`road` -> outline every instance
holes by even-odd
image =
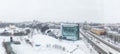
[[[92,45],[96,47],[94,48],[98,48],[96,50],[100,52],[101,53],[106,54],[106,53],[109,54],[119,54],[119,51],[114,49],[114,48],[111,47],[104,43],[104,41],[102,41],[95,37],[89,33],[87,32],[83,32],[83,30],[80,30],[80,31],[84,36],[85,38],[90,39],[87,41],[91,42]],[[100,51],[100,50],[101,50],[102,51]]]

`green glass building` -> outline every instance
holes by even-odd
[[[79,24],[74,24],[68,23],[70,24],[66,23],[62,23],[61,26],[61,30],[62,38],[65,39],[75,41],[75,40],[79,40]]]

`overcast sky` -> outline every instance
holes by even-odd
[[[54,21],[58,22],[62,21],[77,22],[82,22],[86,21],[93,22],[120,22],[120,1],[118,0],[0,0],[0,19],[1,21],[16,22],[27,21],[38,20],[43,22],[50,21]],[[112,20],[113,19],[115,20]]]

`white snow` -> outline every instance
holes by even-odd
[[[5,54],[5,50],[3,46],[2,47],[2,43],[3,39],[0,38],[0,54]]]
[[[24,36],[20,37],[17,37],[13,36],[13,40],[16,41],[20,41],[21,43],[22,44],[18,45],[13,44],[11,45],[13,49],[13,51],[17,54],[93,54],[90,50],[90,46],[88,49],[88,47],[84,41],[85,40],[74,41],[60,40],[54,38],[46,35],[38,34],[35,32],[35,34],[30,38],[26,36],[22,37]],[[5,54],[5,50],[3,46],[2,47],[2,42],[5,41],[10,41],[10,37],[8,36],[0,36],[0,54]],[[28,39],[32,42],[33,46],[30,45],[25,42],[24,39]],[[63,49],[64,47],[65,49],[66,50]],[[57,46],[59,47],[54,47]],[[39,46],[36,46],[37,45]]]
[[[109,52],[113,53],[114,54],[119,54],[119,52],[112,48],[100,41],[88,34],[88,36],[94,38],[91,40],[98,41],[95,43],[99,45],[97,46],[99,46],[103,49],[108,51]],[[96,37],[100,37],[98,36],[96,35]],[[100,39],[102,39],[101,37]],[[97,43],[98,42],[100,43]]]
[[[45,35],[38,34],[34,35],[32,39],[29,40],[33,43],[33,47],[23,41],[22,40],[22,44],[20,45],[16,45],[12,44],[13,50],[18,54],[70,54],[70,51],[71,53],[74,49],[79,48],[72,53],[75,54],[80,54],[78,53],[83,54],[91,54],[91,53],[85,44],[82,40],[76,41],[75,42],[71,41],[62,40],[62,41],[51,37],[46,35]],[[55,45],[60,46],[62,47],[60,48],[56,48],[54,47]],[[61,48],[63,47],[67,50],[63,51]],[[36,45],[40,45],[41,46],[36,46]],[[79,45],[79,47],[76,46]],[[49,45],[48,47],[46,46]]]

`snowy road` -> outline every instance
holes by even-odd
[[[87,33],[89,37],[90,37],[94,38],[91,40],[95,40],[93,41],[100,42],[95,44],[99,44],[101,47],[102,48],[105,50],[106,50],[110,53],[115,54],[119,54],[120,52],[119,52],[107,45],[103,42],[102,42],[98,39],[93,36],[91,36],[91,35]],[[102,39],[101,38],[101,40],[102,40]]]

